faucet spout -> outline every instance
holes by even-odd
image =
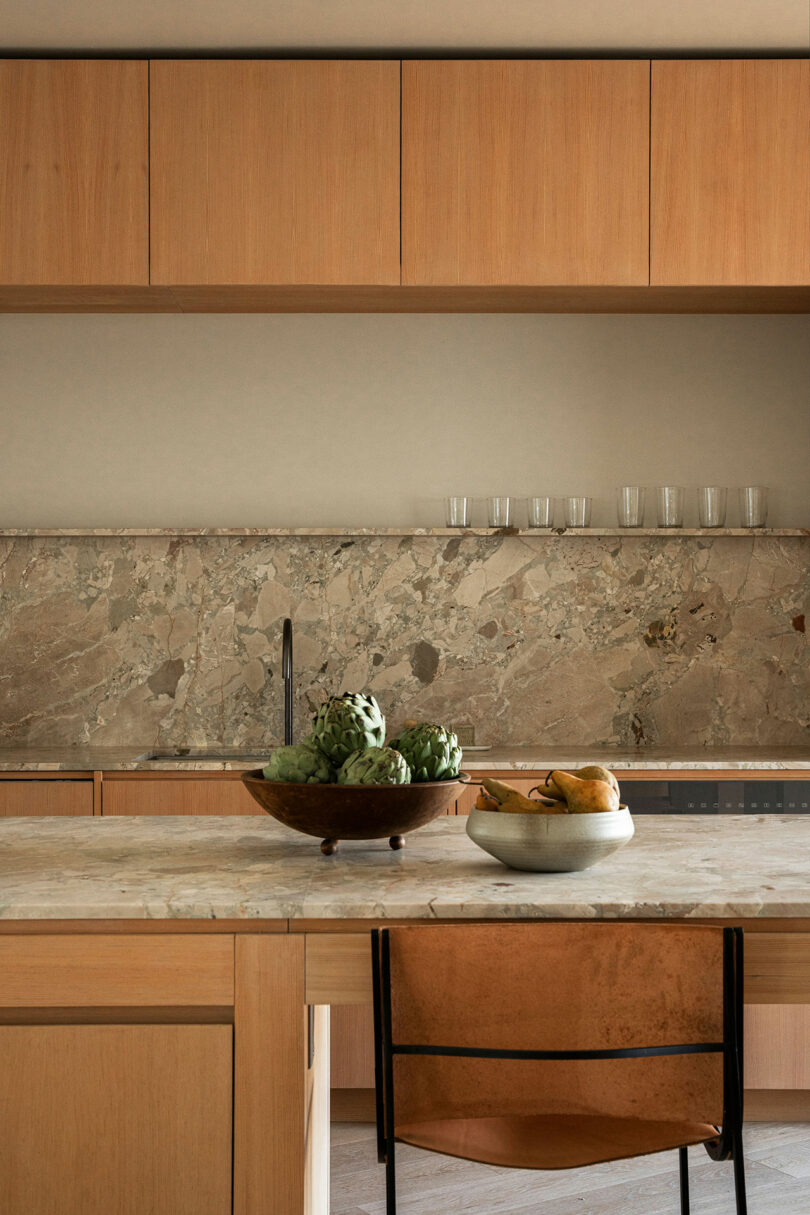
[[[293,628],[291,618],[286,618],[283,623],[282,656],[281,672],[284,683],[284,745],[291,745],[293,740]]]

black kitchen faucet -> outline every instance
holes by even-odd
[[[291,618],[285,618],[283,625],[282,654],[281,672],[284,683],[284,745],[291,745],[293,740],[293,628]]]

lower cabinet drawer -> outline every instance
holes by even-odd
[[[35,779],[16,780],[0,780],[0,817],[27,816],[76,816],[93,814],[93,779],[83,780]]]
[[[238,778],[201,777],[154,778],[148,777],[124,778],[105,775],[102,784],[102,815],[260,815],[264,813]]]
[[[233,1032],[231,1025],[118,1025],[0,1026],[0,1120],[6,1152],[0,1147],[2,1215],[145,1215],[230,1215],[231,1196]]]

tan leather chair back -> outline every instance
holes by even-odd
[[[723,928],[622,923],[400,926],[389,930],[390,952],[392,1041],[397,1044],[528,1050],[592,1050],[723,1042]],[[399,1055],[394,1056],[394,1125],[440,1119],[536,1114],[594,1114],[664,1120],[689,1119],[719,1125],[723,1117],[723,1055],[714,1053],[628,1059],[535,1061]]]

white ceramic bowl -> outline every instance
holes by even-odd
[[[616,851],[633,837],[634,827],[629,809],[623,805],[618,811],[580,814],[513,814],[473,809],[469,815],[466,830],[473,842],[510,868],[539,872],[568,872],[586,869]]]

